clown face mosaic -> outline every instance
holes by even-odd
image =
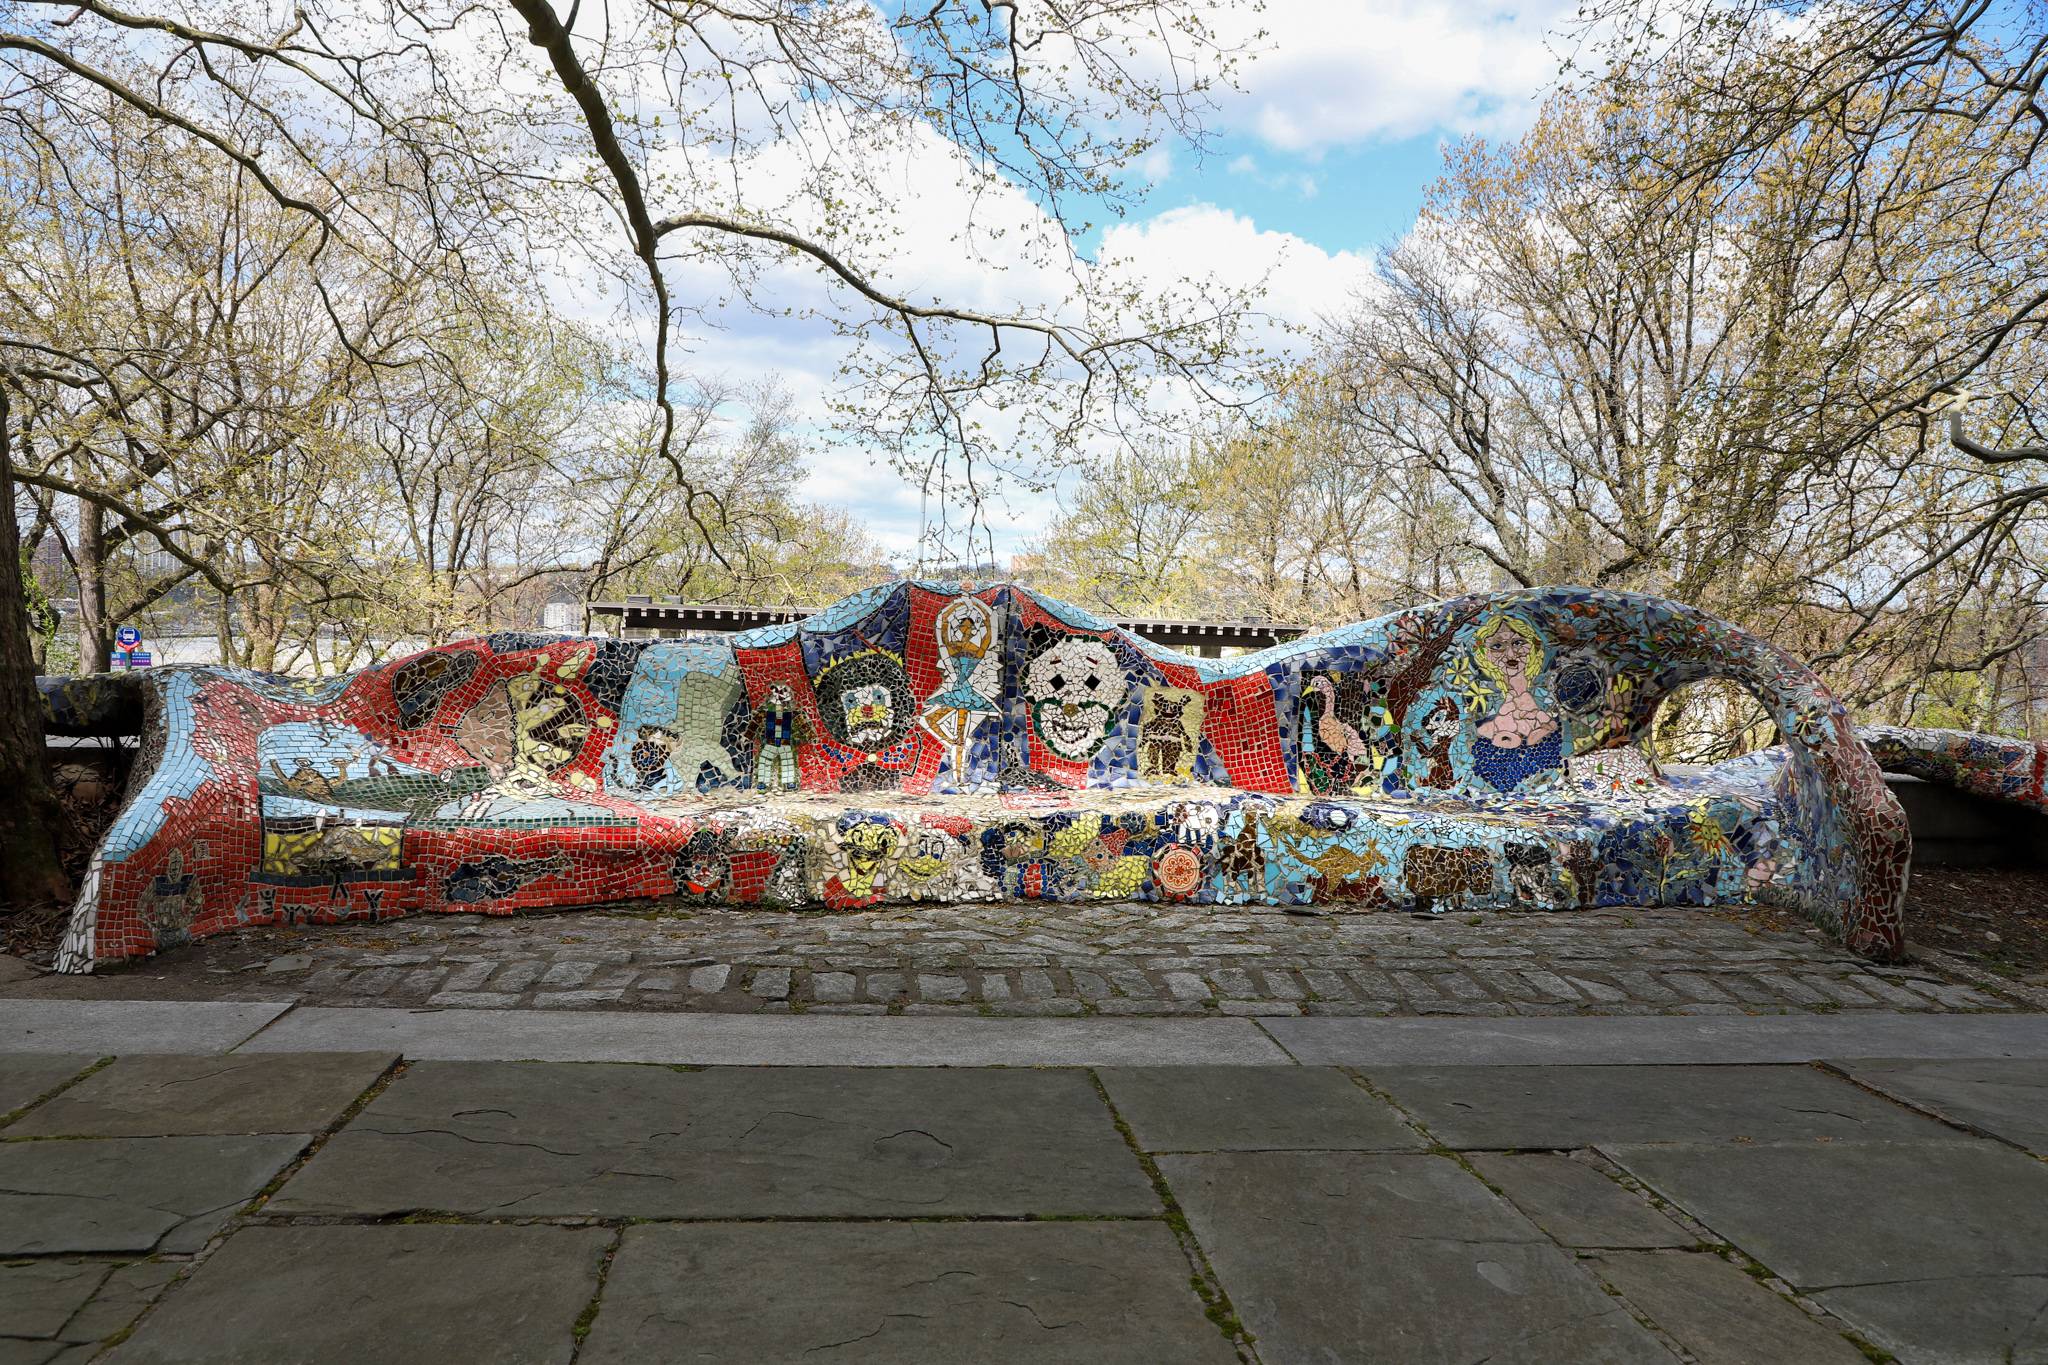
[[[1072,761],[1090,760],[1102,747],[1119,717],[1129,692],[1129,681],[1113,650],[1102,640],[1081,636],[1070,636],[1053,640],[1032,656],[1025,671],[1024,692],[1035,735],[1055,756]]]
[[[887,901],[1017,899],[1161,901],[1187,906],[1320,904],[1347,911],[1769,902],[1794,907],[1876,956],[1896,951],[1907,844],[1902,815],[1838,706],[1789,656],[1722,623],[1656,599],[1567,588],[1470,597],[1415,609],[1229,661],[1194,659],[1147,644],[1072,606],[1016,588],[897,582],[858,594],[797,623],[706,644],[493,635],[303,687],[233,670],[167,667],[108,688],[81,682],[55,699],[68,713],[142,699],[143,740],[133,785],[90,866],[60,960],[71,971],[245,925],[331,922],[446,910],[494,913],[660,895],[708,905],[855,908]],[[1661,773],[1644,748],[1658,703],[1678,685],[1716,675],[1740,682],[1772,712],[1788,742],[1707,770]],[[1994,751],[1963,741],[1887,744],[1909,760],[2006,791],[2040,791],[2041,752]]]
[[[844,746],[871,754],[886,749],[904,736],[914,716],[907,675],[895,656],[872,649],[833,663],[818,684],[818,695],[826,730]]]

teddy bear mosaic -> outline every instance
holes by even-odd
[[[1868,955],[1896,953],[1909,840],[1901,811],[1840,708],[1809,672],[1779,649],[1694,610],[1644,596],[1566,588],[1470,596],[1386,616],[1231,660],[1196,659],[1152,645],[1079,609],[1019,587],[897,582],[856,594],[796,624],[752,630],[720,641],[625,641],[498,633],[323,681],[298,681],[207,667],[155,669],[145,680],[143,743],[126,802],[92,860],[58,961],[70,972],[246,925],[374,919],[434,910],[500,912],[660,895],[713,905],[855,908],[890,900],[1095,899],[1416,910],[1770,902],[1796,907]],[[1710,675],[1736,679],[1771,711],[1788,743],[1711,770],[1661,772],[1644,745],[1658,704],[1675,686]]]

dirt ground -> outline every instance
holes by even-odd
[[[1935,866],[1914,868],[1910,879],[1906,915],[1910,940],[1946,952],[2004,976],[2022,979],[2048,978],[2048,868],[1972,868]]]

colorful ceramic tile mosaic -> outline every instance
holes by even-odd
[[[1919,729],[1885,726],[1862,726],[1857,731],[1885,771],[1902,773],[1949,785],[1983,797],[2015,803],[2039,811],[2048,811],[2048,742],[1945,729]]]
[[[1867,954],[1896,953],[1909,840],[1899,807],[1839,706],[1808,671],[1778,649],[1698,612],[1651,598],[1571,588],[1470,596],[1358,624],[1233,660],[1201,660],[1153,646],[1085,612],[1008,584],[979,590],[924,582],[881,585],[794,624],[703,643],[492,635],[314,684],[201,666],[148,673],[143,748],[127,801],[94,858],[60,960],[72,972],[244,925],[339,922],[445,909],[491,913],[671,894],[705,904],[854,908],[888,900],[1101,899],[1413,910],[1769,902],[1796,907]],[[1662,773],[1642,744],[1659,702],[1676,686],[1711,675],[1736,679],[1769,708],[1789,743],[1701,773]]]

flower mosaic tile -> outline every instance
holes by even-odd
[[[71,972],[241,926],[371,920],[437,909],[496,913],[660,895],[713,904],[849,909],[883,901],[1116,900],[1417,910],[1775,903],[1796,907],[1866,954],[1897,952],[1908,840],[1902,813],[1840,707],[1805,668],[1777,648],[1693,610],[1643,596],[1565,588],[1464,596],[1220,662],[1176,654],[1028,589],[903,582],[867,590],[803,621],[708,642],[603,640],[499,633],[316,683],[208,667],[154,669],[143,681],[144,739],[126,803],[93,860],[59,960]],[[1788,743],[1711,770],[1664,774],[1643,746],[1659,702],[1678,685],[1714,675],[1740,682],[1772,712]]]

